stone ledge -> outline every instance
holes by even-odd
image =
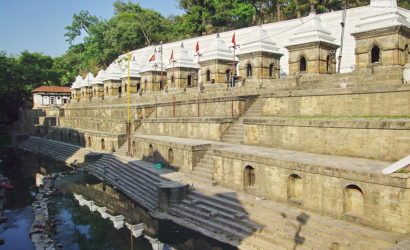
[[[387,119],[381,118],[380,117],[378,121],[376,117],[367,119],[361,118],[347,117],[338,119],[314,117],[305,119],[306,118],[288,118],[285,117],[281,118],[246,118],[242,123],[252,125],[275,126],[284,126],[307,127],[339,128],[362,129],[377,129],[400,130],[410,130],[410,119]]]
[[[276,167],[289,169],[316,174],[360,181],[370,183],[380,184],[410,189],[410,181],[402,178],[395,178],[388,176],[382,174],[382,170],[389,166],[390,162],[371,160],[349,157],[324,155],[309,153],[273,148],[268,148],[262,147],[241,145],[237,146],[218,148],[213,150],[215,156],[234,159],[263,164]]]
[[[264,94],[261,95],[262,98],[269,98],[292,97],[316,96],[339,95],[364,94],[384,93],[395,92],[410,92],[410,84],[401,84],[399,85],[388,85],[366,86],[361,86],[349,88],[333,88],[317,89],[295,90],[284,90],[276,91],[272,93]]]
[[[144,123],[215,123],[219,124],[220,123],[230,123],[234,121],[238,117],[174,117],[176,118],[170,117],[172,118],[148,118],[141,121]]]
[[[88,133],[96,135],[104,135],[109,137],[113,137],[126,136],[126,134],[122,133],[118,133],[106,132],[94,130],[81,129],[66,127],[51,127],[51,129],[60,130],[70,130],[76,132],[84,133]]]
[[[147,142],[152,142],[158,145],[165,145],[174,148],[187,150],[194,151],[200,150],[204,150],[210,147],[212,142],[213,141],[200,140],[181,138],[177,137],[159,136],[139,135],[135,135],[131,137],[137,140],[141,140]]]

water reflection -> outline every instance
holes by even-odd
[[[8,177],[15,188],[7,193],[7,199],[5,215],[9,218],[9,222],[0,226],[0,237],[5,238],[5,244],[0,249],[34,249],[29,237],[29,230],[33,220],[31,205],[38,186],[42,185],[43,177],[65,172],[63,176],[57,178],[57,193],[52,199],[49,214],[55,219],[49,222],[54,225],[53,230],[55,240],[62,249],[124,249],[152,250],[174,249],[187,250],[196,249],[207,250],[236,249],[230,246],[204,236],[200,234],[177,225],[169,221],[157,220],[153,219],[146,210],[120,192],[93,176],[87,174],[67,173],[72,170],[62,163],[27,152],[15,152],[14,156],[10,154],[0,165],[4,175]]]
[[[157,250],[170,249],[234,249],[233,247],[221,243],[197,233],[179,226],[170,222],[153,219],[145,209],[141,207],[116,189],[100,181],[91,175],[84,175],[83,179],[72,182],[62,188],[64,191],[66,200],[70,199],[78,207],[71,212],[74,213],[82,213],[84,217],[89,218],[82,223],[75,222],[76,226],[83,225],[91,225],[87,232],[84,231],[83,240],[88,239],[88,242],[92,240],[90,236],[97,237],[93,231],[97,229],[93,225],[97,223],[101,226],[107,224],[111,225],[111,230],[106,228],[105,236],[115,234],[117,238],[124,241],[121,246],[127,245],[124,249],[153,249]],[[117,246],[112,245],[110,249],[123,249]]]

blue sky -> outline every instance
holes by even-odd
[[[17,54],[24,50],[32,52],[41,52],[46,55],[55,56],[63,55],[68,47],[67,43],[64,36],[66,26],[71,24],[73,14],[77,13],[81,10],[87,10],[93,15],[107,19],[113,16],[113,4],[116,0],[0,0],[0,49],[10,53]],[[165,16],[172,14],[179,15],[183,13],[177,6],[177,0],[132,0],[132,2],[140,4],[144,8],[148,8],[153,9],[161,13]]]

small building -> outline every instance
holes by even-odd
[[[92,97],[92,83],[94,80],[94,76],[93,74],[89,72],[83,80],[81,84],[80,83],[81,95],[81,99],[88,99]]]
[[[214,38],[209,47],[207,47],[202,56],[199,63],[201,67],[201,81],[203,84],[216,83],[222,83],[229,82],[233,71],[235,71],[237,63],[237,59],[233,57],[233,53],[229,49],[224,40],[221,39],[218,33],[215,40]]]
[[[141,88],[141,82],[140,67],[138,63],[136,62],[135,55],[132,55],[129,62],[128,61],[124,61],[122,65],[124,69],[122,73],[121,80],[122,82],[121,87],[124,92],[125,95],[127,95],[129,90],[130,94],[137,93]],[[129,80],[130,87],[128,90],[128,82]]]
[[[71,95],[71,91],[70,87],[52,86],[40,86],[32,91],[33,95],[33,106],[34,108],[43,106],[54,105],[62,105],[69,102]]]
[[[150,52],[144,60],[144,62],[148,62],[142,66],[140,73],[141,77],[141,82],[144,90],[155,91],[164,89],[165,85],[166,73],[163,62],[161,61],[161,57],[155,49],[152,55]]]
[[[405,16],[398,11],[396,2],[392,7],[397,7],[389,12],[382,10],[375,11],[371,16],[362,17],[356,26],[356,31],[351,35],[355,37],[356,43],[355,53],[356,59],[356,69],[366,68],[379,65],[388,66],[396,65],[397,66],[404,65],[409,62],[409,48],[408,48],[410,37],[410,24]]]
[[[336,73],[336,61],[334,56],[338,47],[340,46],[334,43],[336,39],[331,35],[332,33],[324,28],[321,23],[321,19],[316,13],[315,9],[312,8],[312,10],[308,17],[308,21],[301,25],[299,29],[297,29],[290,41],[290,45],[284,46],[288,49],[289,55],[289,75],[308,74],[327,74]]]
[[[91,84],[92,86],[92,94],[93,98],[103,98],[104,96],[104,86],[105,74],[105,70],[101,69],[96,76]]]
[[[81,89],[80,85],[81,85],[84,79],[83,80],[82,76],[78,75],[73,83],[71,87],[71,98],[74,100],[79,101],[81,98]]]
[[[181,43],[181,46],[175,50],[175,57],[173,54],[171,59],[170,57],[170,63],[166,67],[167,75],[168,77],[167,82],[167,86],[174,88],[174,87],[179,88],[183,88],[197,86],[198,79],[198,65],[196,64],[191,56],[189,56],[188,52],[184,47],[183,43]]]
[[[112,62],[108,67],[105,72],[105,78],[104,82],[105,96],[117,96],[121,97],[123,91],[122,90],[122,83],[121,79],[123,72],[120,66],[117,62]]]
[[[284,54],[279,53],[279,49],[274,41],[269,36],[266,30],[261,26],[257,26],[244,40],[244,44],[236,55],[239,59],[239,75],[245,77],[248,79],[272,79],[279,78],[280,68],[280,58]]]

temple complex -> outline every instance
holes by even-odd
[[[410,236],[410,122],[410,66],[409,62],[410,26],[410,11],[397,7],[396,0],[371,0],[369,6],[347,9],[343,37],[341,24],[344,11],[316,14],[314,10],[306,17],[225,32],[139,49],[120,56],[105,69],[100,70],[97,75],[78,76],[71,86],[71,102],[61,107],[35,108],[22,111],[15,127],[32,136],[21,145],[27,149],[52,155],[70,163],[86,162],[88,169],[143,204],[153,213],[243,249],[317,249],[386,249]],[[87,155],[100,155],[94,163],[87,163]],[[182,188],[189,184],[189,190]]]

